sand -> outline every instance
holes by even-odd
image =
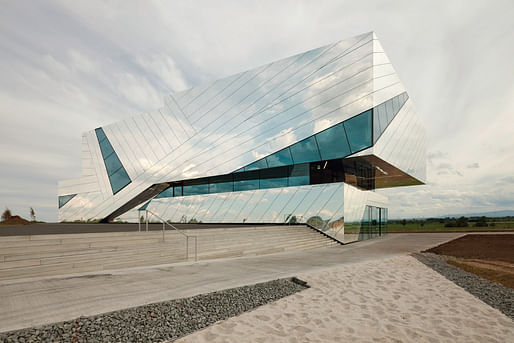
[[[393,342],[514,342],[514,322],[497,310],[484,303],[442,276],[408,255],[386,259],[339,266],[324,270],[296,275],[308,282],[311,288],[254,310],[218,323],[174,342]]]

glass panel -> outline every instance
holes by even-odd
[[[169,187],[156,196],[155,198],[164,198],[173,197],[173,187]]]
[[[287,187],[287,181],[288,167],[280,167],[276,168],[261,170],[260,175],[260,179],[259,188],[268,188]]]
[[[289,186],[294,186],[309,185],[310,181],[310,169],[309,164],[302,164],[298,165],[293,165],[290,171],[288,183]]]
[[[211,184],[215,183],[219,183],[232,182],[233,180],[233,175],[231,174],[227,174],[225,175],[215,176],[211,177],[208,179]]]
[[[268,168],[268,167],[267,163],[265,159],[261,159],[245,167],[245,171],[255,170],[259,169],[263,169]]]
[[[260,186],[258,186],[262,189],[268,188],[272,188],[287,187],[288,185],[288,180],[287,176],[282,178],[278,178],[262,179],[260,181]]]
[[[242,191],[247,190],[258,189],[259,187],[259,172],[257,171],[253,171],[249,172],[234,174],[234,191]]]
[[[183,196],[182,185],[178,185],[173,187],[173,193],[175,197]]]
[[[114,195],[115,194],[124,187],[131,182],[129,177],[124,168],[120,168],[119,170],[109,177],[111,184]]]
[[[386,128],[388,124],[387,117],[387,115],[385,106],[384,102],[377,107],[375,107],[377,108],[373,111],[378,113],[378,119],[380,123],[380,127],[381,129],[380,133],[382,133]],[[375,138],[378,139],[378,137]]]
[[[232,181],[228,181],[230,182],[212,183],[209,186],[209,193],[216,193],[231,192],[233,191],[233,187],[234,185]]]
[[[310,208],[316,201],[322,193],[325,188],[325,185],[318,185],[316,186],[312,186],[309,191],[298,205],[294,210],[294,214],[297,218],[297,222],[306,223],[309,218],[307,213]]]
[[[234,191],[241,191],[259,189],[259,182],[258,178],[253,180],[246,180],[234,181]]]
[[[389,99],[385,104],[387,116],[387,123],[390,123],[392,121],[394,114],[392,103],[391,99],[390,101]]]
[[[107,138],[102,128],[99,128],[95,129],[95,130],[97,137],[98,141],[101,142],[106,139],[107,139]]]
[[[117,157],[116,154],[112,154],[104,160],[107,171],[107,172],[109,176],[116,172],[118,169],[122,168],[122,164],[121,163]]]
[[[183,195],[185,196],[190,195],[201,194],[205,194],[209,193],[209,185],[206,183],[207,184],[189,185],[184,185],[183,188]]]
[[[397,96],[392,99],[393,111],[393,117],[395,116],[399,109],[399,104],[400,106],[398,96]]]
[[[316,134],[316,138],[321,155],[322,160],[326,160],[345,157],[350,154],[350,149],[348,145],[344,128],[342,124],[339,124],[335,126]]]
[[[265,191],[261,200],[256,205],[247,215],[247,222],[256,223],[263,222],[262,217],[266,214],[270,212],[270,208],[281,191],[281,189],[270,189]]]
[[[316,137],[312,136],[292,145],[290,148],[294,164],[296,164],[321,160],[321,159],[316,142],[315,138]]]
[[[294,163],[293,162],[289,148],[285,148],[267,157],[266,158],[269,168],[274,167],[287,165],[291,165]]]
[[[108,140],[104,140],[100,142],[99,141],[100,150],[101,148],[102,155],[104,159],[110,156],[114,151],[109,141]]]
[[[60,208],[62,207],[74,197],[78,194],[72,194],[70,195],[60,196],[58,197],[59,207]]]
[[[139,210],[146,210],[146,209],[150,203],[152,201],[147,201],[143,206],[138,209]]]
[[[344,122],[344,125],[349,142],[352,153],[354,153],[370,146],[371,146],[371,109],[363,113]]]
[[[131,180],[113,149],[102,128],[99,128],[95,130],[104,162],[111,186],[114,195],[121,189],[131,182]]]
[[[376,110],[372,110],[373,114],[373,142],[374,144],[379,137],[382,131],[380,126],[380,122],[378,116],[378,111]]]

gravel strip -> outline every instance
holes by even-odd
[[[459,286],[463,288],[473,295],[489,305],[499,310],[510,318],[514,320],[514,289],[509,288],[480,277],[472,273],[467,272],[453,265],[446,263],[447,259],[453,259],[450,256],[438,255],[431,253],[414,253],[413,256],[423,263]]]
[[[176,339],[220,321],[303,290],[308,287],[302,280],[294,279],[282,279],[180,299],[146,305],[118,311],[87,317],[81,317],[73,320],[13,331],[0,333],[0,342],[158,342]]]

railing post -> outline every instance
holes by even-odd
[[[146,216],[146,225],[147,229],[146,229],[148,232],[148,218],[149,214],[154,216],[158,219],[160,220],[163,225],[163,243],[165,240],[165,225],[168,225],[186,238],[186,261],[190,260],[189,259],[189,237],[194,238],[195,242],[194,243],[195,252],[194,253],[195,262],[198,261],[198,243],[197,236],[190,236],[186,234],[171,224],[165,221],[165,220],[154,213],[148,210],[145,210]]]
[[[188,252],[189,240],[189,236],[186,236],[186,261],[188,261],[188,254],[189,256]]]

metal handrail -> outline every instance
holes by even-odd
[[[163,226],[162,232],[163,234],[163,243],[165,240],[165,224],[169,226],[175,230],[186,238],[186,260],[190,259],[189,258],[189,240],[190,238],[194,238],[195,246],[195,263],[197,260],[198,240],[196,235],[188,235],[156,214],[149,210],[145,210],[146,212],[146,231],[148,231],[148,213],[149,213],[157,218],[162,222]]]

